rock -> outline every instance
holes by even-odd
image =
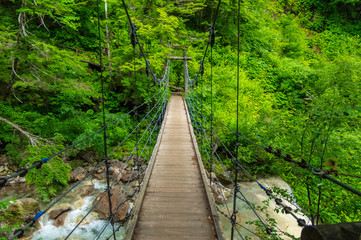
[[[98,220],[99,218],[99,214],[96,212],[91,212],[80,224],[80,226],[86,225],[92,222],[93,221]],[[79,215],[75,220],[74,222],[77,223],[81,221],[83,219],[84,215]]]
[[[33,213],[38,211],[39,209],[39,203],[35,199],[29,198],[23,198],[25,199],[20,199],[10,205],[7,209],[9,211],[19,211],[23,213],[23,215],[30,214],[28,213],[33,214]]]
[[[85,161],[89,162],[93,162],[99,160],[100,158],[98,154],[93,152],[94,151],[86,151],[84,155],[82,157]]]
[[[16,224],[20,222],[23,222],[29,219],[34,217],[34,214],[40,210],[38,201],[34,199],[30,198],[22,198],[24,199],[15,200],[17,201],[12,203],[7,207],[6,212],[12,215],[13,216],[9,216],[5,215],[3,221],[10,225]]]
[[[125,198],[127,197],[123,196],[123,190],[114,188],[110,191],[111,195],[112,211],[114,211],[117,205],[122,198],[122,204],[121,204],[115,214],[114,218],[114,222],[119,222],[123,220],[126,217],[129,206],[129,203],[123,201],[127,199]],[[93,206],[99,201],[100,201],[97,205],[94,210],[95,212],[99,213],[99,218],[105,220],[109,219],[109,204],[108,199],[107,192],[103,192],[94,200],[93,205]]]
[[[122,182],[126,182],[130,181],[128,182],[135,180],[137,177],[137,173],[135,172],[131,173],[133,172],[130,170],[123,170],[121,174],[120,179]]]
[[[4,173],[5,176],[6,174],[9,170],[7,166],[0,166],[0,173]]]
[[[50,210],[48,214],[49,218],[52,219],[56,219],[63,213],[71,211],[72,209],[71,205],[67,203],[63,203],[56,206],[51,209]]]
[[[218,204],[226,203],[228,199],[224,199],[221,195],[217,195],[219,196],[216,196],[215,202]]]
[[[75,181],[79,181],[81,180],[85,177],[86,173],[87,173],[85,169],[81,167],[79,167],[74,170],[73,170],[69,173],[70,179],[73,183]]]
[[[120,181],[121,177],[120,169],[118,169],[114,172],[112,180],[116,183]]]
[[[99,173],[97,174],[105,172],[106,168],[105,170],[105,166],[102,166],[95,170],[95,173]]]
[[[124,163],[121,162],[121,160],[113,159],[109,161],[109,163],[111,166],[121,168],[121,167]]]
[[[53,223],[54,226],[59,227],[64,225],[65,221],[66,218],[69,212],[70,211],[65,211],[67,212],[64,212],[57,216],[57,217]]]
[[[215,184],[212,182],[211,188],[217,204],[221,204],[226,203],[228,202],[231,195],[231,190],[221,185]]]
[[[84,202],[83,198],[77,198],[72,204],[74,209],[81,209],[83,206],[85,202]]]
[[[79,194],[79,196],[83,198],[84,197],[91,195],[94,191],[94,186],[92,183],[91,185],[87,185],[83,186],[78,190]]]
[[[110,167],[109,168],[109,173],[110,175],[114,174],[114,173],[117,169],[118,168],[112,166]]]
[[[26,181],[25,177],[20,177],[18,181],[20,182],[18,183],[26,183]]]
[[[99,180],[103,179],[105,177],[105,173],[95,173],[94,172],[93,177]]]
[[[128,166],[134,166],[134,162],[135,164],[137,160],[135,156],[132,157],[134,158],[129,159],[128,164]]]

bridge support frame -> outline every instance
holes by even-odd
[[[186,61],[188,60],[192,60],[192,58],[191,57],[187,57],[187,52],[188,46],[183,46],[185,47],[173,47],[174,49],[178,49],[178,50],[182,49],[183,51],[183,57],[176,57],[172,56],[168,58],[171,60],[182,60],[183,62],[183,70],[184,88],[184,93],[188,93],[188,81],[187,68]]]

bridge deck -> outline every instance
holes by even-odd
[[[169,102],[165,125],[159,148],[154,165],[140,210],[137,223],[134,230],[133,239],[142,239],[140,240],[155,239],[159,240],[168,239],[196,239],[198,240],[205,239],[209,240],[216,239],[216,234],[210,208],[192,140],[187,118],[185,105],[182,97],[173,95]]]

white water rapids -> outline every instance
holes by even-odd
[[[40,218],[39,222],[41,227],[34,235],[31,239],[34,240],[57,240],[64,239],[73,229],[77,224],[87,213],[92,207],[92,203],[97,195],[105,189],[106,185],[98,181],[93,182],[95,191],[95,195],[86,197],[72,201],[65,201],[71,204],[73,210],[69,211],[63,226],[57,227],[53,225],[54,220],[48,218],[50,217],[46,214]],[[80,225],[72,234],[69,238],[71,240],[88,240],[95,239],[107,221],[105,220],[97,220],[96,215],[92,212],[85,219]],[[112,228],[110,224],[109,224],[102,235],[100,239],[105,239],[112,235]],[[117,239],[121,239],[124,233],[124,229],[122,226],[116,235]],[[75,191],[71,194],[69,200],[72,196],[76,198],[77,192]],[[115,224],[115,228],[118,228],[119,225]]]
[[[59,240],[65,238],[92,207],[92,203],[97,195],[105,190],[107,184],[97,181],[88,181],[84,185],[93,185],[95,190],[92,195],[83,198],[79,197],[79,193],[75,190],[70,193],[68,198],[61,203],[66,204],[70,204],[72,209],[68,213],[63,226],[57,227],[53,225],[54,221],[46,213],[39,221],[41,228],[29,239],[36,240]],[[106,222],[105,220],[97,220],[97,214],[92,212],[74,232],[69,239],[74,240],[88,240],[95,239]],[[283,231],[289,233],[298,238],[302,229],[298,226],[296,221],[292,216],[280,213],[277,213],[273,210],[276,208],[274,200],[270,200],[269,205],[267,209],[268,217],[273,219],[277,222],[277,226]],[[239,182],[241,190],[248,200],[258,206],[265,206],[264,201],[269,198],[260,187],[254,182]],[[245,202],[238,199],[237,204],[238,213],[237,216],[237,222],[253,232],[258,233],[263,230],[248,222],[253,221],[257,219],[252,211]],[[279,177],[273,177],[265,179],[258,180],[268,188],[273,186],[286,190],[292,196],[291,188]],[[231,225],[228,219],[221,215],[220,222],[224,239],[230,239]],[[233,206],[233,197],[225,204],[217,205],[223,212],[228,213],[228,209],[232,214]],[[240,227],[239,230],[243,237],[247,236],[251,239],[261,239]],[[100,239],[106,239],[113,233],[110,223],[102,235]],[[117,239],[122,239],[124,234],[125,228],[121,227],[119,232],[117,232]],[[305,219],[308,224],[310,220],[300,212],[297,215],[301,218]],[[286,205],[291,206],[294,210],[296,205],[283,201]],[[263,218],[267,218],[263,212],[258,212]],[[282,234],[282,239],[291,239]],[[238,239],[238,235],[236,232],[235,239]],[[115,224],[116,229],[119,226]]]
[[[266,202],[269,198],[264,191],[260,188],[256,182],[239,182],[240,190],[249,202],[258,206],[265,207],[265,211],[256,211],[267,224],[267,219],[272,219],[276,222],[275,233],[285,240],[292,239],[281,232],[284,232],[290,234],[297,238],[301,236],[302,227],[298,226],[297,222],[290,214],[286,214],[281,212],[277,213],[275,210],[277,207],[274,200],[272,198],[267,204]],[[238,229],[243,238],[248,239],[263,239],[261,237],[256,236],[252,233],[261,234],[265,231],[263,227],[258,227],[254,224],[250,224],[250,222],[259,220],[258,219],[249,206],[243,201],[237,198],[237,223],[238,223],[246,228],[238,227]],[[259,179],[259,182],[267,188],[276,187],[280,189],[286,190],[289,195],[292,196],[292,191],[288,184],[279,177],[268,177],[270,178]],[[230,220],[220,214],[220,223],[224,239],[230,239],[231,231],[231,225]],[[291,203],[282,198],[283,203],[287,206],[290,206],[294,211],[296,208],[300,211],[296,212],[297,217],[305,220],[307,225],[311,224],[309,219],[301,211],[303,210],[298,207],[296,203]],[[218,207],[226,214],[232,214],[233,210],[233,197],[225,204],[219,204]],[[235,239],[242,239],[237,232],[235,232]],[[252,231],[254,233],[249,232],[248,230]]]

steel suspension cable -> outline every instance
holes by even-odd
[[[106,172],[107,192],[108,198],[109,210],[109,214],[112,214],[111,189],[110,190],[109,176],[109,166],[107,148],[107,136],[106,127],[105,112],[105,108],[104,87],[103,71],[102,56],[102,51],[101,36],[100,9],[99,5],[101,1],[97,0],[97,10],[98,30],[99,54],[100,72],[101,89],[102,95],[102,113],[104,130],[103,131],[103,140],[105,160]],[[111,223],[113,232],[115,233],[114,224],[113,222]],[[114,233],[114,240],[116,240],[116,237]]]
[[[274,196],[271,190],[265,187],[251,174],[241,165],[239,160],[237,160],[235,156],[234,156],[223,142],[218,136],[219,135],[215,134],[217,139],[223,146],[230,155],[235,162],[236,166],[238,169],[242,169],[250,178],[251,179],[256,182],[261,189],[264,190],[267,195],[275,200],[276,204],[282,207],[285,212],[295,218],[299,226],[305,226],[306,224],[305,220],[297,217],[292,211],[292,209],[284,204],[283,205],[282,199],[278,198]],[[217,162],[221,162],[223,166],[224,168],[224,166],[217,153],[216,154],[216,159],[220,160]],[[232,179],[228,179],[233,183],[231,184],[235,184],[235,183]],[[206,139],[208,139],[207,136]]]
[[[149,98],[147,99],[141,104],[135,107],[120,117],[107,124],[106,126],[103,126],[91,134],[76,142],[57,152],[46,158],[41,159],[40,161],[34,162],[34,164],[26,168],[19,169],[16,173],[0,178],[0,188],[4,186],[9,179],[14,178],[18,176],[25,176],[30,170],[34,169],[38,169],[43,165],[41,164],[47,163],[53,158],[60,155],[65,152],[86,141],[102,131],[106,128],[118,122],[127,116],[140,108],[146,104],[162,92],[162,90],[160,90]]]
[[[93,206],[88,212],[77,224],[67,236],[65,239],[68,239],[72,234],[80,225],[85,219],[95,208],[100,202],[104,197],[106,195],[103,195]],[[151,109],[141,121],[133,130],[128,136],[124,138],[122,142],[107,156],[110,157],[115,151],[115,150],[121,146],[135,131],[146,118],[155,108],[159,103],[159,100],[156,105]],[[123,169],[124,169],[131,157],[134,151],[134,148],[132,153],[131,151],[130,158],[129,156],[122,168],[119,172],[115,178],[116,180]],[[115,183],[114,181],[110,186],[111,189]],[[148,127],[150,125],[149,123]],[[108,192],[108,190],[105,191]]]
[[[125,185],[124,189],[123,193],[124,192],[118,202],[115,208],[109,218],[109,219],[103,227],[99,234],[98,235],[95,239],[99,239],[111,221],[118,209],[122,204],[124,204],[123,200],[126,192],[126,190],[128,187],[131,179],[135,172],[135,166],[132,170],[131,174],[126,184]],[[145,136],[146,130],[152,125],[150,124],[149,124],[147,128],[144,132],[138,142],[133,149],[132,153],[134,153],[137,149],[137,147],[139,143],[143,138]],[[150,123],[154,122],[155,115]],[[134,165],[138,165],[139,157],[137,159],[137,163]],[[143,152],[145,148],[145,147],[144,147],[142,151]],[[160,108],[158,111],[159,112]]]
[[[301,158],[301,161],[297,161],[293,159],[293,158],[290,154],[284,155],[283,156],[281,150],[274,150],[272,146],[266,147],[261,145],[238,133],[239,137],[254,145],[263,149],[267,152],[270,153],[279,158],[281,158],[287,162],[291,162],[302,168],[307,170],[311,173],[316,176],[320,176],[349,191],[355,194],[356,195],[361,196],[361,191],[357,190],[354,188],[332,177],[329,173],[322,171],[319,169],[311,165],[307,164],[305,160]],[[215,117],[214,118],[234,134],[236,135],[237,133],[233,129],[229,127],[222,121],[219,118]],[[210,114],[210,112],[199,98],[200,97],[196,96],[197,100],[201,102],[203,108]]]
[[[271,227],[270,229],[267,225],[261,218],[252,205],[247,199],[242,192],[243,191],[239,191],[236,193],[240,193],[243,199],[251,209],[256,216],[262,224],[263,225],[265,229],[267,234],[271,235],[274,238],[272,239],[276,239],[276,238],[273,233]],[[237,197],[236,195],[233,197]]]
[[[145,146],[152,141],[152,139],[151,138],[153,133],[158,126],[157,125],[161,118],[160,117],[157,119],[158,120],[154,122],[153,128],[150,135],[149,136],[147,140],[147,141],[144,146]],[[115,231],[115,232],[119,231],[122,226],[122,224],[120,224],[116,230]],[[112,233],[110,236],[105,239],[109,240],[113,235]],[[145,158],[142,162],[141,166],[142,166],[145,160]],[[143,152],[145,148],[146,147],[144,147],[142,151]],[[136,189],[135,193],[137,191]],[[128,214],[129,216],[131,215],[129,214]],[[134,195],[133,193],[132,195]],[[142,156],[142,153],[141,154]]]
[[[272,193],[272,191],[266,188],[258,181],[239,163],[228,149],[227,146],[226,148],[231,156],[235,161],[237,163],[238,167],[244,170],[251,178],[252,179],[257,182],[260,187],[266,192],[266,194],[274,199],[277,205],[281,206],[286,213],[291,215],[296,219],[299,226],[305,226],[306,222],[302,219],[298,218],[291,210],[293,210],[291,208],[283,204],[281,199],[275,197]],[[194,97],[191,95],[189,98],[188,103],[192,112],[191,113],[196,115],[197,119],[198,117],[197,111],[194,110],[194,103],[190,102],[190,101],[194,101]],[[224,167],[221,160],[217,153],[215,153],[215,159]],[[229,176],[225,176],[234,184],[235,183]],[[221,141],[217,135],[216,134],[217,139],[223,144],[223,142]],[[209,142],[209,140],[207,136],[206,137],[206,141]],[[196,121],[199,121],[194,118],[192,119]],[[236,188],[239,188],[238,184]],[[237,223],[233,224],[236,225]],[[232,220],[231,217],[230,220]]]
[[[238,0],[237,13],[237,85],[236,92],[237,90],[236,97],[237,95],[236,104],[236,162],[238,161],[239,145],[239,76],[240,66],[239,62],[240,56],[240,0]],[[238,166],[236,163],[235,168],[235,172],[234,189],[233,208],[233,212],[231,222],[232,220],[231,239],[233,240],[234,232],[236,224],[237,218],[237,198],[236,196],[238,192],[238,183],[237,185],[238,177]]]
[[[42,216],[51,208],[63,198],[70,192],[74,189],[82,182],[92,174],[98,167],[104,163],[106,159],[105,159],[98,163],[93,169],[89,171],[83,179],[79,181],[74,185],[67,191],[65,192],[51,204],[43,211],[39,211],[33,218],[29,220],[28,224],[27,224],[23,227],[22,228],[15,231],[13,236],[10,238],[12,239],[16,238],[22,235],[26,229],[33,225],[38,219]],[[133,131],[126,137],[123,140],[117,147],[117,148],[123,144],[134,132],[134,128]],[[145,119],[154,109],[159,103],[159,100],[152,109],[146,114],[145,118],[143,118],[141,122],[143,122]],[[80,222],[71,232],[67,237],[66,240],[80,224],[88,215],[88,213]],[[108,158],[114,153],[116,149],[115,148],[108,156]],[[139,127],[141,123],[140,123],[136,126],[136,130]],[[165,92],[164,91],[162,96],[164,96]],[[97,204],[93,207],[95,208]],[[162,99],[163,97],[159,98]]]

